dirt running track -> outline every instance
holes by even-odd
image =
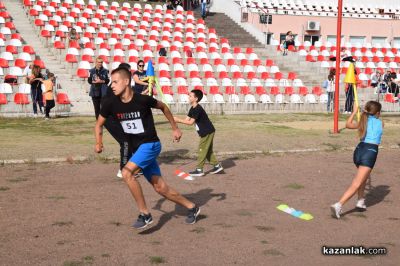
[[[329,205],[339,198],[355,173],[351,152],[338,152],[266,156],[248,159],[226,159],[222,162],[227,169],[224,174],[206,176],[191,182],[181,180],[171,174],[179,165],[175,162],[163,162],[161,167],[167,181],[181,192],[202,206],[202,214],[195,225],[184,225],[185,210],[161,199],[142,178],[141,182],[155,221],[151,228],[139,233],[130,226],[137,215],[136,208],[125,184],[114,176],[118,164],[78,164],[5,166],[0,168],[0,265],[147,265],[160,263],[166,265],[378,265],[399,265],[400,257],[400,176],[398,150],[381,150],[367,197],[368,211],[361,213],[354,211],[354,198],[345,207],[346,215],[340,221],[330,217]],[[367,247],[386,247],[388,255],[374,256],[322,256],[321,249],[322,245],[333,246],[361,245]],[[277,210],[275,206],[283,202],[297,209],[312,213],[315,218],[310,221],[303,221]],[[192,170],[193,162],[187,162],[180,169]]]

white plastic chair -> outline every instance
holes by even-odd
[[[19,83],[18,92],[20,93],[27,94],[31,94],[31,86],[30,84],[22,83],[20,85]]]

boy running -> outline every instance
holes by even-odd
[[[210,164],[214,166],[210,173],[215,174],[223,171],[223,168],[216,158],[213,151],[213,142],[215,131],[215,129],[212,123],[209,119],[207,114],[199,103],[203,97],[203,94],[201,90],[194,89],[189,94],[189,100],[191,107],[186,118],[187,119],[182,119],[174,117],[175,122],[190,125],[196,124],[196,129],[200,137],[199,149],[198,154],[198,161],[197,166],[195,170],[188,173],[192,176],[204,176],[203,167],[207,159],[210,163]]]
[[[179,141],[182,134],[180,130],[177,126],[169,109],[165,104],[147,95],[136,94],[131,88],[131,73],[125,68],[117,68],[111,72],[111,87],[114,94],[119,97],[111,97],[105,101],[101,109],[95,128],[95,132],[96,142],[95,151],[100,154],[103,150],[102,135],[104,125],[107,117],[112,116],[121,123],[123,129],[127,136],[129,144],[134,152],[129,161],[122,170],[122,175],[124,180],[128,186],[137,204],[140,214],[137,220],[132,226],[138,229],[141,229],[146,227],[154,221],[146,205],[141,186],[134,174],[142,170],[145,177],[152,185],[155,191],[164,197],[187,208],[188,210],[188,215],[186,219],[186,224],[194,224],[200,212],[200,208],[177,192],[173,188],[169,187],[162,177],[160,169],[156,160],[161,150],[161,145],[155,127],[151,108],[160,109],[169,121],[173,131],[173,137],[174,141]]]

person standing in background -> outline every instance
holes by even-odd
[[[42,77],[40,66],[36,65],[35,64],[32,68],[32,72],[31,77],[29,80],[29,84],[31,85],[31,93],[33,108],[34,116],[36,119],[37,115],[37,105],[39,105],[39,109],[42,114],[43,114],[43,103],[42,88],[41,86],[44,80],[43,75]]]
[[[101,103],[101,98],[105,96],[106,94],[107,89],[109,81],[109,74],[108,70],[103,67],[103,62],[102,58],[98,57],[96,59],[95,67],[91,69],[90,69],[89,73],[90,75],[88,79],[88,83],[91,85],[90,88],[89,97],[91,95],[94,108],[96,121],[99,115]]]
[[[201,14],[203,15],[201,15],[203,19],[205,19],[207,11],[207,1],[205,0],[201,0]]]
[[[146,80],[146,72],[144,69],[145,64],[143,60],[139,60],[137,64],[138,70],[133,73],[133,79],[135,83],[134,88],[134,92],[138,94],[147,94],[148,92],[148,83],[143,80]]]
[[[326,91],[328,96],[327,108],[327,112],[331,112],[331,108],[332,110],[334,105],[333,103],[334,101],[335,83],[335,75],[336,71],[335,69],[331,69],[329,75],[328,75]]]
[[[54,94],[53,87],[54,89],[54,83],[55,77],[53,73],[49,73],[48,75],[48,79],[43,81],[43,84],[45,88],[45,90],[43,93],[44,96],[46,101],[45,106],[45,119],[48,120],[50,119],[50,110],[55,107]]]

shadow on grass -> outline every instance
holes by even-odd
[[[150,234],[157,231],[173,217],[182,216],[187,216],[187,209],[181,206],[176,205],[175,210],[171,212],[166,212],[161,209],[162,205],[166,200],[165,198],[161,198],[156,204],[153,209],[163,212],[159,219],[158,223],[154,226],[150,228],[139,233],[140,234]],[[195,202],[197,206],[203,206],[209,202],[212,198],[216,198],[217,201],[222,201],[226,199],[226,193],[212,193],[213,189],[207,188],[197,191],[199,192],[182,195],[190,200]],[[199,221],[206,218],[208,216],[200,214],[197,218],[197,221]]]

